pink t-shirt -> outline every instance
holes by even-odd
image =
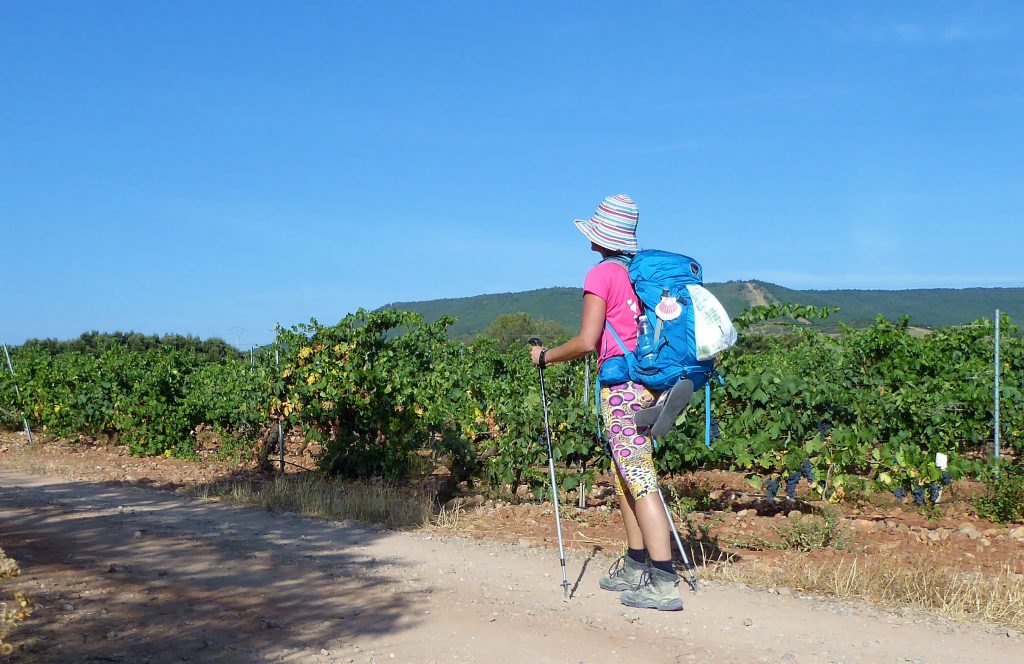
[[[639,300],[630,282],[626,268],[614,261],[607,261],[596,265],[588,271],[584,282],[583,293],[591,293],[606,301],[606,320],[619,336],[629,350],[635,350],[637,343],[637,319],[640,314]],[[623,351],[609,331],[604,329],[601,339],[599,351],[599,364],[610,357],[623,355]]]

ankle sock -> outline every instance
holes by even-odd
[[[647,562],[647,554],[646,549],[637,549],[627,548],[627,556],[635,562],[643,564]]]
[[[674,568],[672,564],[671,560],[663,561],[659,561],[651,560],[650,562],[652,567],[663,571],[667,573],[674,574],[675,572]]]

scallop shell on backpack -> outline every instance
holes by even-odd
[[[677,298],[669,296],[663,296],[658,304],[655,308],[655,312],[658,318],[664,321],[670,321],[679,317],[682,312],[682,308]]]

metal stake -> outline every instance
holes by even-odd
[[[999,461],[1000,455],[1000,414],[999,410],[1000,394],[999,388],[1000,378],[1000,313],[996,308],[995,315],[995,335],[994,368],[995,372],[994,387],[994,458]]]
[[[583,405],[585,409],[589,406],[589,390],[590,370],[589,355],[585,359],[585,371],[583,385]],[[585,473],[585,460],[580,460],[580,471],[581,475],[579,489],[579,495],[578,504],[581,509],[586,508],[586,488],[584,485],[583,476]]]
[[[283,439],[283,428],[281,423],[279,420],[278,425],[279,460],[280,462],[280,470],[283,474],[285,471],[285,451]],[[275,365],[279,370],[279,348],[275,346]]]
[[[580,482],[578,486],[579,496],[578,501],[578,505],[581,509],[586,508],[586,488],[584,483],[585,467],[585,461],[580,461]]]
[[[6,361],[13,383],[17,399],[20,407],[20,391],[18,387],[14,370],[6,344],[4,342],[3,348]],[[23,424],[30,445],[34,444],[32,433],[26,418],[23,412]]]

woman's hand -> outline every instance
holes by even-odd
[[[540,354],[545,349],[541,346],[531,346],[531,360],[534,365],[539,366],[540,358]]]

